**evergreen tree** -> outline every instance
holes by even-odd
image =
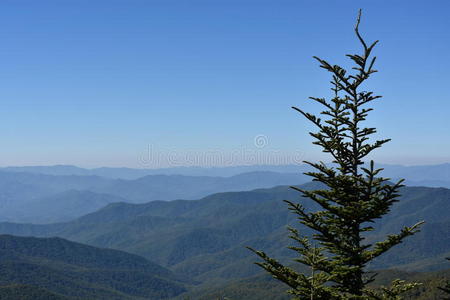
[[[296,107],[292,107],[318,128],[318,132],[310,133],[314,140],[313,144],[320,146],[324,152],[332,156],[333,165],[329,166],[322,162],[318,163],[305,162],[313,167],[314,171],[305,174],[311,176],[313,180],[323,184],[325,188],[309,191],[294,187],[302,196],[310,199],[320,205],[321,211],[309,212],[300,204],[286,200],[290,210],[298,216],[299,222],[314,231],[312,238],[300,234],[297,229],[289,228],[291,238],[295,241],[295,246],[288,247],[297,252],[298,256],[295,261],[310,267],[312,271],[309,275],[301,274],[263,253],[249,248],[264,260],[259,265],[276,278],[289,286],[294,299],[402,299],[397,295],[416,286],[399,280],[394,281],[391,286],[377,291],[368,290],[367,285],[374,280],[375,275],[370,276],[365,271],[366,265],[373,260],[418,231],[422,221],[411,227],[404,227],[399,234],[389,235],[385,240],[374,244],[364,243],[366,233],[373,230],[372,223],[389,212],[391,207],[398,199],[402,181],[392,184],[388,178],[379,177],[380,169],[375,169],[373,160],[366,166],[363,161],[372,151],[387,143],[389,139],[372,141],[368,138],[375,133],[376,129],[363,126],[363,122],[372,108],[368,108],[367,104],[382,97],[361,89],[362,85],[375,72],[374,65],[376,57],[370,57],[377,41],[368,45],[359,33],[361,10],[356,21],[355,33],[363,49],[362,54],[353,54],[347,55],[355,65],[351,74],[338,65],[333,65],[322,59],[314,57],[319,63],[320,67],[331,73],[333,97],[329,100],[313,97],[309,98],[322,106],[321,118]]]

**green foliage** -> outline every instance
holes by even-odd
[[[364,160],[371,152],[387,143],[389,139],[370,141],[370,137],[377,132],[375,128],[366,127],[362,124],[372,109],[367,107],[369,103],[381,97],[361,88],[367,79],[375,72],[374,65],[376,57],[371,58],[372,51],[378,41],[368,45],[359,33],[360,13],[354,31],[363,48],[363,54],[347,54],[354,64],[354,74],[337,65],[333,65],[322,59],[313,57],[320,63],[320,67],[331,73],[333,97],[329,102],[323,98],[310,97],[323,107],[321,118],[293,107],[320,130],[309,134],[315,139],[313,143],[320,146],[324,152],[332,155],[334,167],[321,163],[304,162],[314,167],[315,171],[306,173],[316,181],[324,184],[325,188],[312,190],[293,188],[319,205],[321,210],[313,212],[307,210],[304,205],[288,201],[289,208],[298,218],[300,223],[314,230],[313,243],[308,236],[302,235],[294,228],[289,228],[291,238],[297,245],[288,247],[298,253],[298,257],[294,260],[311,268],[310,274],[300,273],[280,263],[263,252],[252,250],[264,260],[257,264],[290,287],[290,293],[297,299],[400,299],[399,295],[417,286],[398,280],[393,281],[390,287],[384,287],[380,292],[368,290],[367,285],[375,279],[365,273],[366,265],[401,242],[405,238],[418,232],[421,222],[409,227],[405,227],[397,234],[389,234],[385,240],[373,243],[364,242],[366,233],[374,230],[373,223],[391,211],[391,207],[398,199],[402,181],[392,184],[387,179],[379,176],[382,169],[376,169],[372,160],[368,166],[364,166]]]
[[[392,281],[391,286],[387,287],[383,286],[377,290],[373,290],[369,289],[365,290],[365,292],[369,297],[370,299],[383,300],[399,300],[403,299],[402,295],[409,291],[414,289],[421,285],[420,283],[408,283],[403,280],[396,279]]]
[[[0,286],[0,299],[3,300],[70,300],[67,297],[53,293],[47,290],[38,287],[27,285],[22,285],[12,284],[14,285]]]
[[[441,287],[439,287],[439,289],[446,293],[448,296],[447,295],[446,300],[449,300],[450,298],[450,281],[448,281],[445,286]],[[450,261],[450,258],[448,258],[446,259]]]
[[[43,239],[8,236],[0,236],[0,286],[23,285],[39,287],[52,293],[75,299],[165,299],[185,292],[184,284],[171,272],[138,256],[111,249],[102,249],[71,242],[58,238]],[[0,291],[9,295],[18,292],[11,288]],[[36,292],[32,289],[28,294]]]
[[[268,299],[279,300],[287,300],[291,297],[285,292],[286,288],[284,284],[266,275],[260,275],[245,280],[241,280],[214,287],[206,287],[195,290],[176,298],[178,300],[185,300],[189,299],[202,300],[216,299],[220,295],[225,295],[231,300],[241,300],[239,299],[252,300]],[[399,277],[403,278],[409,281],[419,281],[424,283],[414,289],[409,291],[404,294],[403,299],[412,300],[442,300],[444,296],[444,292],[440,291],[437,287],[441,286],[446,279],[450,279],[450,269],[437,272],[406,272],[393,269],[391,270],[383,270],[377,271],[378,275],[375,281],[370,284],[371,288],[376,295],[382,295],[386,285],[391,285],[392,281]]]

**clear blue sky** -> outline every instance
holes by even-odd
[[[212,153],[232,158],[232,164],[276,162],[266,158],[272,155],[288,159],[327,159],[313,146],[307,132],[312,127],[289,107],[296,105],[315,112],[316,107],[306,102],[307,96],[328,96],[328,76],[310,57],[316,55],[338,64],[347,62],[344,54],[360,49],[352,32],[358,8],[363,8],[362,33],[369,40],[380,39],[376,52],[379,71],[367,87],[384,96],[368,122],[378,127],[380,136],[393,138],[392,142],[379,151],[375,157],[380,163],[425,164],[450,162],[450,58],[450,1],[394,1],[208,0],[163,0],[159,1],[115,0],[5,0],[0,2],[0,126],[1,130],[0,165],[28,165],[73,164],[87,167],[106,166],[155,167],[165,165],[172,160],[179,164],[205,164],[205,160],[195,158]],[[263,134],[263,148],[254,147],[254,139]],[[149,146],[153,156],[148,159],[145,154]]]

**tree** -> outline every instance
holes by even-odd
[[[289,228],[290,238],[295,241],[295,246],[288,247],[297,252],[298,256],[295,261],[308,266],[312,270],[310,275],[301,274],[270,257],[263,252],[252,249],[263,261],[256,264],[290,287],[290,293],[297,299],[400,299],[398,295],[416,286],[397,280],[393,282],[392,286],[378,291],[372,291],[366,286],[374,280],[375,275],[369,276],[365,269],[367,264],[401,242],[405,238],[419,231],[420,222],[410,227],[404,227],[399,234],[389,235],[385,240],[374,244],[364,243],[366,233],[374,229],[371,224],[389,212],[391,207],[398,199],[402,181],[392,184],[388,178],[378,177],[382,169],[376,169],[373,161],[365,165],[364,160],[374,150],[384,145],[389,139],[371,141],[370,136],[376,133],[376,129],[366,127],[362,124],[372,109],[367,107],[369,103],[382,97],[362,89],[362,85],[375,72],[374,65],[377,57],[370,57],[377,41],[368,45],[359,33],[361,11],[359,11],[355,28],[356,36],[363,48],[362,54],[351,54],[347,55],[355,65],[350,72],[337,65],[333,65],[322,59],[314,57],[319,63],[320,67],[331,73],[333,97],[329,100],[323,98],[309,97],[324,108],[319,117],[294,106],[293,108],[316,126],[319,131],[309,133],[314,139],[313,144],[320,146],[322,151],[332,156],[332,164],[305,162],[313,167],[314,171],[305,173],[315,181],[322,183],[325,188],[310,191],[294,187],[303,196],[319,204],[322,210],[315,212],[308,212],[302,204],[286,201],[289,209],[298,216],[299,222],[313,230],[312,237],[302,236],[296,228]]]
[[[448,281],[444,287],[439,287],[439,289],[446,293],[447,295],[448,293],[448,297],[444,299],[446,300],[450,300],[450,281]],[[450,257],[448,258],[446,259],[450,261]]]

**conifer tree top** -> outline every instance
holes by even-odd
[[[350,71],[317,57],[320,67],[330,73],[332,95],[330,99],[315,97],[308,98],[318,103],[323,109],[318,116],[297,107],[292,107],[316,126],[318,132],[311,132],[313,143],[331,156],[334,165],[327,165],[322,162],[305,162],[313,167],[314,171],[305,173],[315,181],[322,183],[325,188],[316,190],[306,190],[295,187],[291,187],[300,192],[301,196],[319,204],[322,210],[314,212],[307,211],[301,203],[287,201],[290,210],[297,215],[300,223],[314,232],[312,236],[300,233],[303,229],[289,228],[291,238],[297,245],[289,247],[299,256],[294,260],[311,268],[310,275],[298,273],[259,251],[254,251],[265,261],[257,264],[290,287],[290,293],[300,299],[387,299],[383,295],[397,295],[416,286],[399,280],[394,281],[390,287],[378,292],[368,290],[367,285],[375,279],[366,272],[367,264],[401,242],[405,238],[417,232],[421,222],[409,227],[404,227],[399,234],[389,235],[385,240],[373,244],[365,242],[366,233],[374,230],[371,224],[389,212],[391,207],[398,199],[402,181],[393,184],[387,179],[379,176],[382,169],[377,169],[373,161],[365,165],[364,160],[371,152],[387,143],[389,139],[371,141],[371,137],[377,129],[364,126],[364,122],[372,110],[368,105],[373,101],[382,97],[360,88],[376,71],[374,67],[377,58],[371,55],[378,42],[366,43],[359,31],[361,16],[361,10],[357,18],[355,34],[362,47],[362,53],[346,55],[355,64]]]

